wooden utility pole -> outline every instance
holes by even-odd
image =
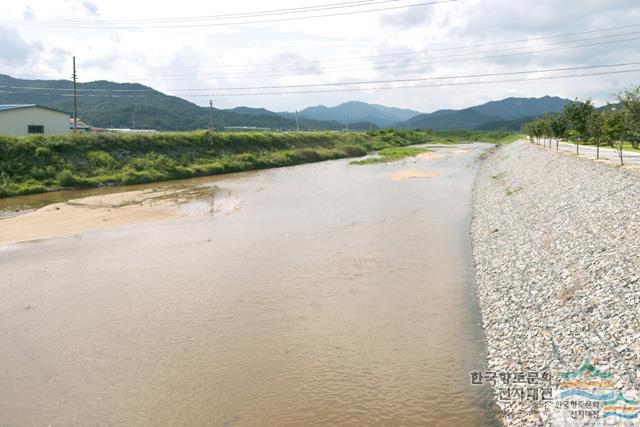
[[[73,60],[73,72],[72,76],[73,80],[73,128],[74,134],[77,130],[77,82],[76,63],[76,59],[74,55]]]
[[[296,127],[296,132],[299,132],[299,125],[298,112],[296,109],[295,113]]]
[[[213,103],[211,99],[209,103],[210,107],[210,127],[212,133],[214,131],[214,127],[213,110]]]

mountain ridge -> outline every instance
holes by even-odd
[[[518,131],[524,122],[549,112],[559,112],[570,100],[548,95],[537,98],[511,97],[461,109],[443,109],[428,113],[420,113],[415,110],[384,106],[380,104],[370,104],[360,101],[349,101],[330,108],[322,105],[308,107],[298,112],[297,120],[294,112],[275,112],[259,107],[240,106],[229,109],[213,109],[214,126],[218,129],[237,127],[260,128],[275,130],[342,130],[364,130],[388,127],[442,130],[507,130]],[[140,83],[120,83],[100,80],[78,84],[78,104],[79,118],[93,126],[107,128],[143,128],[167,131],[182,131],[208,128],[211,122],[210,107],[202,107],[179,97],[168,95]],[[18,79],[0,73],[0,104],[36,104],[71,112],[73,102],[69,92],[73,83],[68,80],[40,80]]]
[[[489,101],[483,104],[458,110],[447,109],[439,110],[429,113],[421,114],[403,122],[396,123],[393,127],[412,129],[450,130],[454,129],[469,130],[508,130],[519,131],[524,119],[530,120],[547,113],[561,112],[564,106],[572,100],[547,95],[539,98],[511,97],[500,100]]]
[[[360,101],[349,101],[333,107],[327,107],[323,105],[311,106],[299,111],[299,116],[317,120],[337,121],[345,123],[347,122],[369,122],[381,127],[387,127],[395,123],[407,120],[414,116],[421,114],[420,112],[413,110],[394,107],[390,107],[378,104],[370,104]]]

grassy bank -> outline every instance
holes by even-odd
[[[351,164],[361,165],[392,162],[408,157],[412,157],[424,152],[429,151],[425,148],[413,147],[396,147],[392,148],[386,148],[378,151],[379,157],[372,157],[362,160],[352,161]]]
[[[373,151],[428,142],[437,143],[457,143],[479,140],[490,142],[501,142],[511,134],[500,132],[440,132],[393,130],[380,130],[363,133],[327,132],[282,133],[221,133],[197,132],[148,134],[119,134],[13,137],[0,135],[0,197],[36,193],[70,187],[85,188],[109,185],[126,185],[277,167],[341,158],[362,156]]]

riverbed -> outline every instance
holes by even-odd
[[[0,424],[70,425],[125,424],[248,426],[261,425],[489,425],[496,422],[490,389],[470,385],[470,371],[483,370],[486,350],[476,302],[470,240],[471,192],[479,155],[490,144],[474,144],[433,149],[435,154],[384,164],[356,165],[340,160],[182,182],[185,188],[211,189],[180,204],[173,215],[30,240],[17,238],[0,247]],[[22,198],[2,201],[6,211],[34,208]],[[159,184],[134,189],[148,191],[166,188]],[[0,221],[0,234],[9,232],[7,219]],[[83,195],[57,196],[60,204]]]

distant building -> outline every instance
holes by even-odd
[[[21,104],[19,105],[0,105],[0,134],[5,134],[19,136],[35,134],[56,135],[63,135],[69,133],[69,114],[65,112],[54,109],[33,104]]]
[[[243,126],[228,126],[224,127],[225,132],[226,131],[233,132],[243,132],[262,131],[269,131],[272,129],[270,128],[265,127]]]
[[[149,129],[140,129],[118,128],[104,128],[106,129],[101,129],[100,128],[99,133],[109,132],[118,133],[158,133],[158,131],[157,130]]]
[[[76,124],[76,128],[77,132],[91,132],[93,128],[91,126],[84,122],[79,119],[77,119]],[[69,129],[72,130],[74,129],[74,121],[72,117],[70,117],[69,120]]]

